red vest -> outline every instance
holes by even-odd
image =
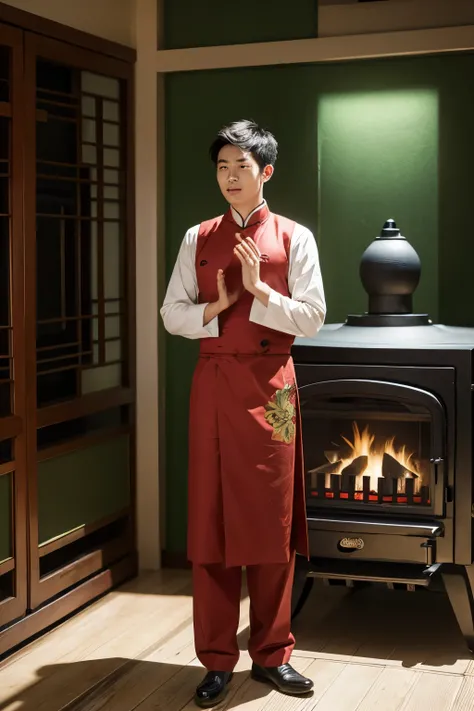
[[[277,292],[289,297],[288,284],[288,260],[291,238],[296,223],[271,213],[265,205],[251,216],[249,225],[241,229],[234,220],[230,210],[223,216],[202,223],[199,231],[196,253],[196,269],[200,303],[217,301],[216,277],[218,269],[223,269],[227,288],[230,293],[242,285],[241,264],[232,251],[237,243],[236,232],[244,238],[249,236],[256,242],[264,259],[260,268],[261,279]],[[251,322],[249,318],[254,297],[245,290],[236,303],[219,316],[219,337],[200,340],[200,354],[216,353],[249,354],[271,353],[278,354],[289,354],[294,340],[293,336],[272,330]]]

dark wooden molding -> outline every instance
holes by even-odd
[[[37,427],[40,428],[56,424],[64,421],[71,420],[97,413],[107,409],[129,404],[134,401],[134,390],[127,388],[117,387],[88,394],[74,400],[47,406],[38,409],[37,416]]]
[[[34,32],[25,32],[27,50],[45,59],[60,63],[65,63],[78,69],[99,72],[118,78],[130,80],[133,74],[134,67],[132,63],[120,60],[100,52],[101,38],[96,38],[99,45],[96,49],[88,49],[68,41],[66,37],[62,39],[56,39]],[[68,29],[60,24],[60,28]]]
[[[116,513],[98,520],[91,524],[86,524],[78,528],[57,537],[39,546],[39,556],[43,557],[61,548],[85,537],[96,531],[122,519],[126,518],[131,515],[131,508],[126,508]]]
[[[111,41],[39,16],[29,12],[12,7],[0,1],[0,22],[10,25],[54,39],[58,40],[117,59],[133,65],[136,60],[136,53],[135,49]]]
[[[0,441],[10,439],[18,436],[23,430],[23,423],[21,417],[15,414],[15,415],[5,417],[1,418],[1,424]]]
[[[0,477],[6,475],[14,473],[16,468],[16,464],[15,461],[11,461],[0,465]]]
[[[175,569],[191,569],[192,566],[185,552],[173,552],[165,550],[162,550],[161,557],[162,568]]]
[[[127,532],[124,535],[107,543],[102,546],[83,555],[79,558],[42,578],[32,600],[33,609],[37,608],[45,602],[52,599],[65,590],[69,589],[102,570],[107,568],[111,569],[114,563],[125,557],[134,554],[131,550],[132,543],[129,536]]]
[[[3,575],[15,569],[15,559],[13,558],[9,558],[4,561],[0,563],[0,575]]]

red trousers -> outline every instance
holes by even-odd
[[[218,671],[232,671],[239,658],[237,634],[239,624],[242,572],[240,567],[225,568],[223,564],[201,565],[193,564],[193,603],[195,644],[197,657],[207,670]],[[250,601],[250,628],[249,651],[252,660],[261,666],[274,667],[288,662],[295,643],[291,630],[291,602],[295,557],[294,552],[288,564],[277,564],[253,565],[247,567],[247,582]]]

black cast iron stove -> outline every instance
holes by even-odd
[[[373,582],[410,589],[443,584],[470,649],[474,651],[473,448],[474,329],[433,324],[428,315],[412,312],[412,296],[419,282],[421,267],[417,253],[402,235],[393,220],[387,220],[381,232],[363,254],[360,267],[361,280],[369,296],[368,313],[348,316],[344,324],[324,325],[316,339],[297,339],[293,349],[302,413],[310,561],[298,557],[293,596],[293,615],[299,613],[315,576],[352,585]]]

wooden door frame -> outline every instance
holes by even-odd
[[[133,106],[128,105],[133,96],[133,66],[123,61],[107,56],[98,57],[96,53],[27,31],[25,35],[25,84],[24,111],[28,118],[25,130],[25,155],[33,157],[25,168],[25,291],[27,374],[27,454],[29,526],[29,609],[36,609],[46,601],[110,565],[125,554],[135,561],[135,419],[134,407],[135,397],[135,342],[134,325],[135,321],[134,226],[134,191],[133,162],[134,144],[129,142],[133,135]],[[125,295],[129,328],[127,386],[94,393],[63,403],[36,409],[36,131],[36,61],[40,57],[83,70],[99,73],[122,80],[126,83],[125,100],[127,116],[127,141],[124,146],[127,163],[127,190],[125,202],[127,234],[126,247],[129,255],[126,291]],[[122,536],[41,579],[40,573],[40,552],[38,537],[38,477],[37,427],[50,425],[110,408],[119,405],[129,405],[130,415],[128,427],[105,433],[104,438],[126,432],[130,435],[131,448],[131,500],[127,532]],[[62,451],[73,451],[88,443],[88,437],[72,443],[67,450],[62,445]],[[75,540],[75,532],[61,537],[61,543],[54,550]]]
[[[9,621],[24,616],[27,608],[27,488],[26,435],[26,402],[24,324],[24,270],[23,266],[24,244],[23,217],[24,212],[23,197],[23,142],[24,138],[23,73],[23,34],[20,30],[0,24],[0,44],[11,48],[10,75],[11,136],[10,141],[10,234],[10,307],[12,331],[13,380],[12,416],[0,419],[1,439],[13,439],[13,463],[1,467],[1,475],[12,473],[12,497],[11,536],[13,558],[0,566],[0,575],[13,570],[14,584],[14,596],[0,602],[0,627]]]

